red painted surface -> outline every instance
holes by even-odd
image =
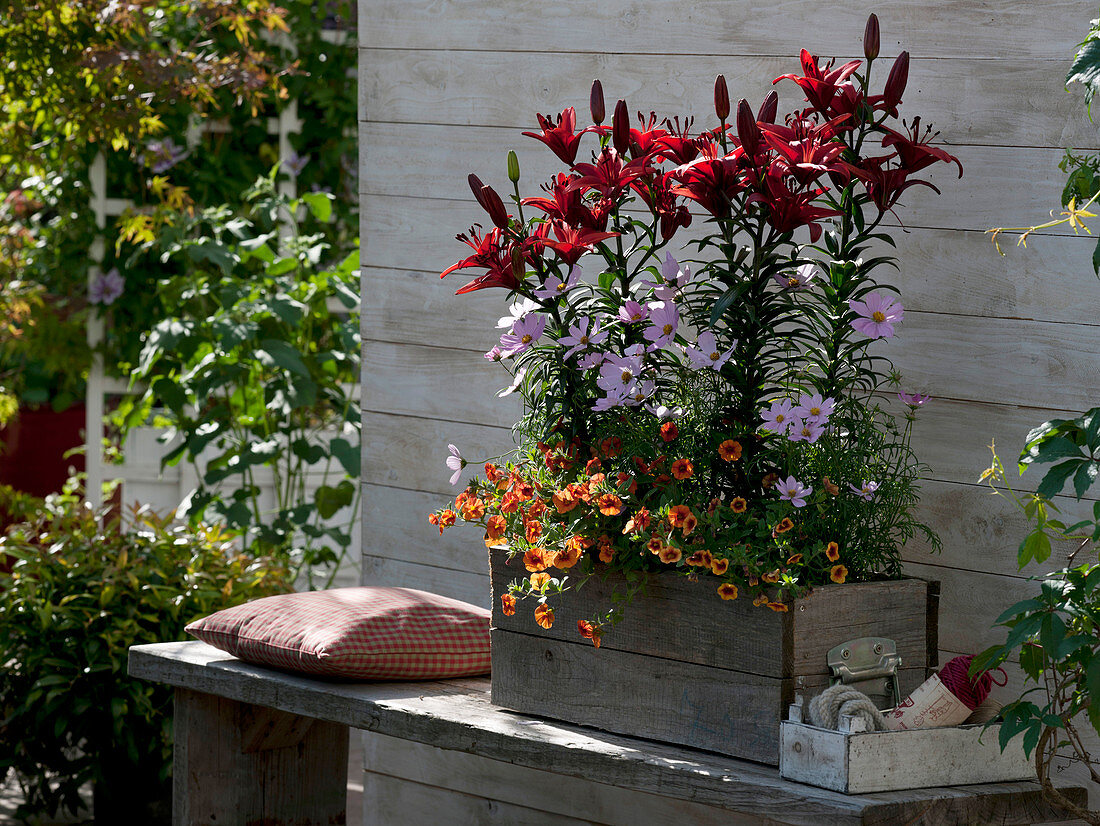
[[[20,410],[16,419],[0,432],[0,483],[6,484],[26,493],[41,497],[60,491],[69,474],[70,466],[79,471],[84,471],[84,455],[78,455],[65,459],[65,452],[84,444],[85,405],[77,405],[58,413],[49,408]]]

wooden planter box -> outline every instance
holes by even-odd
[[[900,688],[903,697],[924,681],[937,656],[938,584],[914,580],[823,587],[792,603],[788,613],[777,613],[744,600],[722,601],[707,581],[691,582],[674,574],[656,575],[645,596],[634,599],[621,623],[606,632],[599,650],[578,635],[577,620],[591,618],[599,607],[609,606],[614,583],[593,578],[579,591],[571,591],[552,603],[556,620],[549,631],[535,625],[531,610],[522,603],[514,616],[503,616],[499,599],[511,581],[527,576],[519,556],[508,565],[505,551],[490,551],[493,600],[491,632],[492,702],[503,707],[628,735],[650,738],[775,765],[779,764],[779,727],[797,687],[811,697],[830,683],[826,652],[838,644],[867,635],[894,639],[901,659]]]

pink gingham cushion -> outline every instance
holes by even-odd
[[[224,610],[188,625],[186,630],[198,639],[249,662],[318,675],[369,680],[424,680],[479,675],[490,672],[488,611],[469,604],[427,592],[404,588],[364,586],[270,596]]]

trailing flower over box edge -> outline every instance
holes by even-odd
[[[881,352],[905,317],[896,289],[871,274],[894,259],[870,255],[872,244],[894,244],[880,224],[912,186],[937,187],[915,175],[936,163],[958,163],[916,119],[905,133],[885,125],[897,119],[908,71],[908,53],[895,59],[881,95],[870,95],[870,70],[878,51],[878,22],[872,14],[864,36],[865,58],[834,68],[802,50],[802,73],[781,76],[801,87],[810,105],[778,121],[778,94],[771,92],[755,114],[744,99],[731,111],[725,78],[715,81],[716,127],[693,134],[693,121],[639,114],[635,128],[621,99],[607,127],[601,83],[592,84],[592,124],[579,130],[572,106],[554,118],[538,115],[541,131],[523,133],[543,143],[570,169],[543,185],[544,196],[522,197],[518,156],[508,153],[511,205],[473,174],[470,189],[493,223],[458,236],[474,253],[442,272],[481,271],[458,294],[499,286],[509,291],[511,310],[497,323],[502,335],[485,358],[510,364],[513,381],[500,395],[521,392],[526,416],[515,428],[523,443],[510,460],[490,460],[453,503],[429,517],[441,532],[460,521],[484,527],[487,547],[504,547],[529,574],[502,596],[502,611],[513,614],[518,598],[534,598],[538,624],[553,625],[552,597],[593,575],[616,570],[625,576],[629,591],[602,615],[581,622],[577,631],[595,644],[652,572],[667,569],[711,583],[722,601],[742,597],[778,612],[814,585],[900,576],[899,545],[919,533],[936,550],[939,539],[913,516],[922,466],[909,447],[915,412],[930,397],[899,390],[900,378]],[[707,214],[704,230],[674,256],[667,246],[694,223],[688,203]],[[456,484],[468,462],[452,444],[447,462]],[[901,426],[885,406],[886,387],[906,405]],[[585,135],[595,142],[589,161],[578,160]]]

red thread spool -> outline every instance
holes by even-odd
[[[945,664],[939,673],[939,677],[946,688],[970,709],[974,710],[987,698],[994,683],[992,672],[986,671],[973,680],[969,677],[969,670],[974,656],[957,656]],[[997,669],[1005,678],[1005,683],[995,683],[1000,686],[1007,684],[1007,678],[1002,669]]]

